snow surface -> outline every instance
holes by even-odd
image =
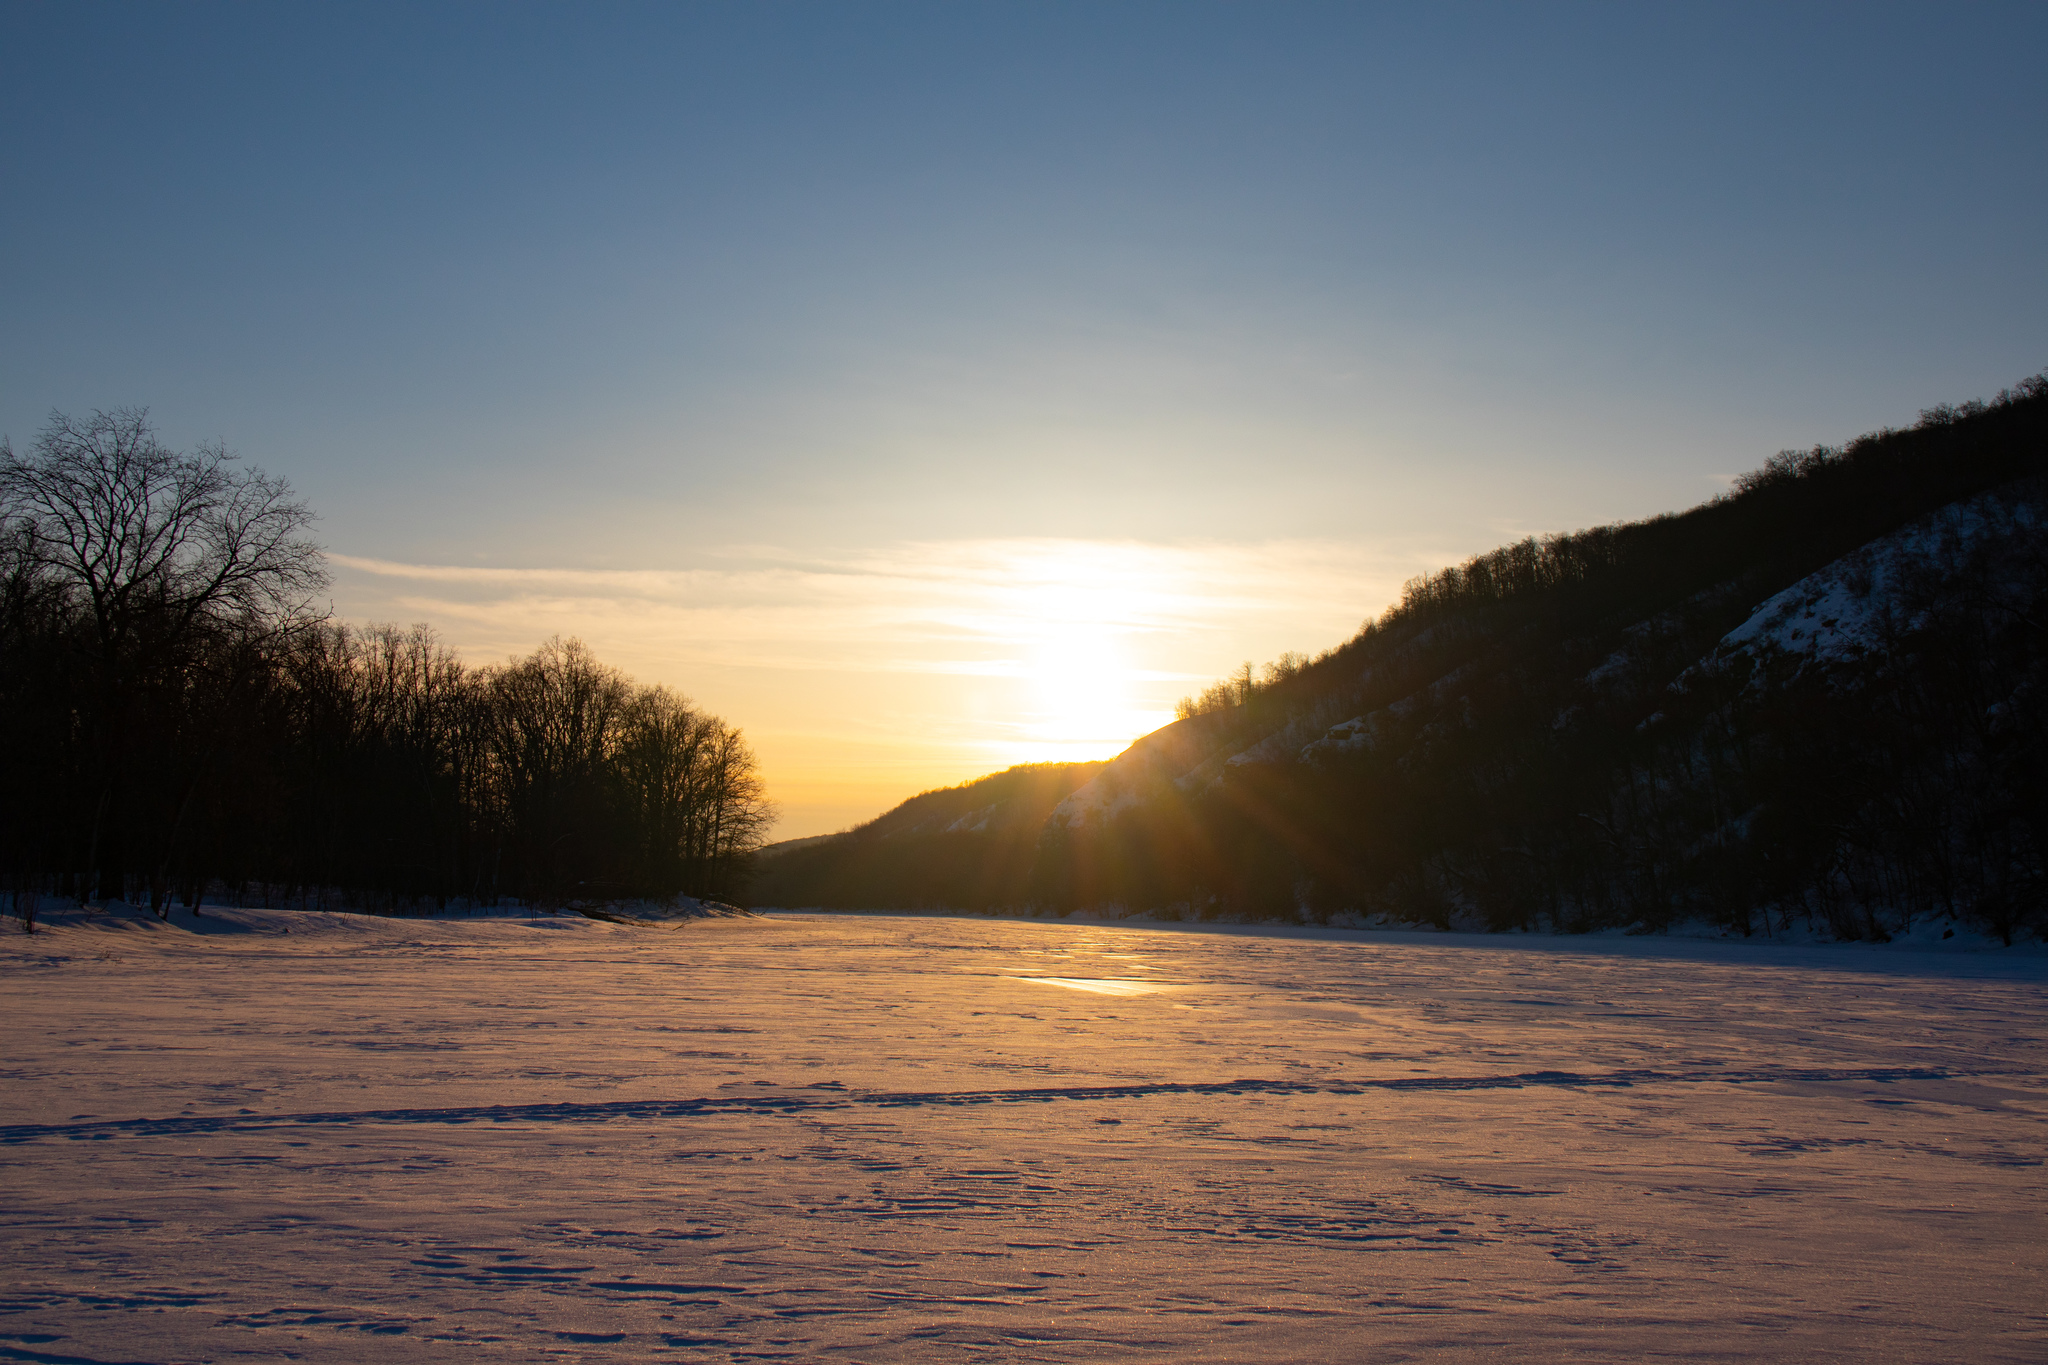
[[[0,1360],[1374,1361],[1777,1360],[2036,1362],[2048,1357],[2048,1191],[2043,1182],[2048,959],[1987,953],[1291,930],[1174,931],[1095,923],[786,915],[646,927],[573,918],[431,921],[209,908],[202,920],[56,914],[41,934],[0,938],[7,1049],[0,1128]]]

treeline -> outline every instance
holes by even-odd
[[[1247,704],[1256,692],[1284,683],[1315,662],[1299,652],[1289,651],[1258,669],[1248,660],[1242,663],[1237,671],[1211,685],[1200,693],[1182,697],[1175,704],[1176,720],[1185,720]],[[1327,658],[1334,654],[1333,649],[1322,657]]]
[[[162,912],[210,893],[396,910],[514,898],[536,903],[730,893],[773,815],[741,733],[664,688],[639,686],[574,641],[552,641],[527,658],[478,669],[461,664],[427,627],[349,627],[309,608],[326,579],[307,508],[286,487],[213,447],[186,454],[161,447],[140,412],[120,411],[76,422],[59,415],[24,454],[0,445],[0,874],[14,891],[143,902]]]
[[[1031,876],[999,903],[1003,908],[1291,919],[1354,915],[1493,928],[1661,927],[1692,917],[1753,934],[1807,921],[1846,937],[1885,938],[1928,916],[1949,916],[2005,936],[2043,928],[2048,889],[2048,570],[2039,478],[2048,468],[2048,379],[2035,378],[1987,403],[1930,409],[1914,427],[1775,458],[1706,506],[1645,521],[1526,540],[1410,582],[1400,602],[1335,651],[1235,677],[1182,704],[1180,721],[1134,746],[1096,781],[1097,796],[1051,818],[1033,839]],[[1874,622],[1848,654],[1813,655],[1793,632],[1833,629],[1832,618],[1788,625],[1783,638],[1731,653],[1716,646],[1763,601],[1840,560],[1839,600],[1873,603]],[[1842,557],[1930,516],[1909,546],[1864,559]]]

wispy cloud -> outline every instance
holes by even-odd
[[[548,633],[605,634],[627,625],[636,645],[661,643],[662,655],[727,665],[988,672],[1000,653],[1092,636],[1146,642],[1145,653],[1172,656],[1174,665],[1132,663],[1132,671],[1173,677],[1222,671],[1232,662],[1231,638],[1287,636],[1294,648],[1334,642],[1387,599],[1410,568],[1379,563],[1357,547],[1321,542],[1180,546],[1067,540],[995,540],[906,544],[866,555],[827,560],[766,546],[723,552],[733,566],[666,570],[408,564],[341,554],[330,556],[342,573],[338,603],[350,615],[392,615],[394,607],[427,612],[461,647],[492,652],[527,649]]]

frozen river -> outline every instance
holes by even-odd
[[[0,1360],[1362,1361],[1566,1360],[2038,1362],[2048,1359],[2047,960],[1865,949],[1272,931],[1209,932],[969,919],[775,916],[643,929],[580,920],[406,921],[248,910],[209,918],[217,933],[62,925],[0,946],[0,1203]]]

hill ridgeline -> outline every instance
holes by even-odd
[[[1803,924],[1840,937],[1881,940],[1935,916],[2013,940],[2048,928],[2048,654],[2048,374],[1984,402],[1928,409],[1915,426],[1774,457],[1719,498],[1683,513],[1522,541],[1408,583],[1400,602],[1337,648],[1216,686],[1108,764],[1032,765],[917,798],[855,830],[761,859],[749,900],[756,905],[1115,914],[1321,922],[1375,917],[1447,927],[1658,930],[1689,920],[1760,934]]]

